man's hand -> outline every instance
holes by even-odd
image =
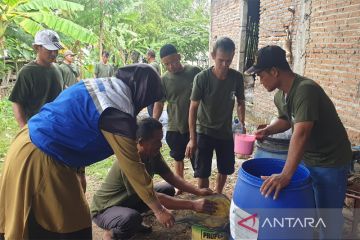
[[[200,188],[199,190],[199,194],[197,195],[201,196],[205,196],[214,194],[214,193],[211,189],[207,188]]]
[[[247,132],[247,130],[244,124],[243,125],[243,134],[246,134]]]
[[[26,125],[27,121],[26,119],[24,110],[22,105],[18,103],[14,102],[12,105],[13,110],[15,118],[20,128],[22,128]]]
[[[256,130],[254,134],[256,139],[257,140],[261,140],[259,141],[265,140],[263,139],[269,135],[267,129],[268,128],[264,128]]]
[[[185,157],[189,158],[193,157],[197,148],[197,144],[195,139],[190,139],[190,140],[187,145],[185,153]]]
[[[162,207],[162,209],[158,211],[154,212],[154,214],[158,221],[167,228],[171,228],[173,226],[175,221],[173,216],[169,210],[164,207]]]
[[[291,177],[288,177],[283,174],[273,174],[270,176],[261,176],[261,179],[264,180],[264,181],[260,189],[261,194],[267,197],[271,195],[271,193],[275,191],[273,199],[277,199],[280,191],[282,189],[288,185],[290,183]]]
[[[210,214],[216,211],[216,203],[207,199],[198,199],[193,201],[193,210],[197,212],[204,212]]]

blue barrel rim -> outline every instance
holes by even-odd
[[[285,165],[285,161],[281,159],[273,158],[253,158],[255,159],[250,159],[244,162],[241,167],[239,171],[238,175],[241,179],[249,184],[250,184],[257,187],[261,187],[261,186],[264,181],[259,177],[253,175],[249,173],[244,169],[244,165],[253,164],[260,161],[268,161],[266,162],[272,161],[278,165],[282,165],[283,166]],[[301,164],[300,163],[296,171],[297,172],[306,175],[306,177],[302,179],[296,180],[291,180],[288,186],[281,190],[284,191],[288,191],[305,187],[311,182],[310,173],[310,172],[306,167]]]

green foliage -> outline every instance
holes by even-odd
[[[0,39],[4,35],[9,24],[14,23],[23,29],[24,31],[33,35],[38,31],[46,27],[48,27],[71,37],[77,40],[88,43],[94,43],[97,41],[97,37],[91,31],[76,24],[71,21],[59,16],[65,13],[72,13],[83,10],[83,6],[79,4],[67,1],[59,0],[34,0],[24,1],[18,0],[20,1],[11,1],[8,6],[1,2],[0,8],[2,9],[2,16],[0,20],[2,28],[0,28]]]
[[[34,51],[32,47],[33,38],[28,34],[27,34],[21,29],[14,30],[14,28],[10,27],[12,28],[8,28],[8,34],[5,40],[5,44],[7,47],[9,57],[14,60],[21,59],[27,61],[29,61],[34,58]]]
[[[116,157],[114,156],[112,156],[108,158],[107,159],[93,164],[88,167],[86,167],[86,174],[87,176],[91,176],[96,179],[99,180],[104,180],[108,172],[113,164],[113,161],[116,161]]]
[[[60,0],[20,0],[6,1],[2,0],[0,4],[0,57],[4,56],[4,50],[5,48],[12,60],[16,61],[20,59],[28,61],[35,56],[31,46],[35,33],[45,28],[49,28],[58,32],[64,40],[65,45],[80,47],[80,43],[87,44],[95,44],[98,40],[97,36],[90,30],[79,25],[72,21],[77,11],[82,11],[85,7],[80,4],[68,1]],[[1,77],[5,72],[0,72]]]
[[[19,130],[19,128],[13,115],[12,109],[12,105],[10,101],[3,99],[4,100],[0,100],[0,116],[1,114],[0,123],[0,163],[4,158],[6,153],[11,142]]]
[[[175,44],[185,61],[207,61],[209,33],[209,17],[208,0],[116,0],[73,0],[69,1],[59,0],[0,0],[0,56],[3,56],[2,49],[7,49],[11,58],[15,60],[20,59],[29,60],[35,57],[32,48],[33,35],[39,30],[45,28],[51,28],[58,32],[65,47],[77,53],[77,57],[81,63],[82,77],[92,77],[93,63],[98,62],[100,48],[108,51],[112,54],[111,61],[116,67],[132,63],[132,56],[144,56],[148,48],[154,49],[158,53],[162,45],[169,43]],[[99,47],[99,39],[102,39],[102,48]]]
[[[169,0],[156,0],[108,1],[104,0],[104,5],[99,5],[99,0],[79,0],[78,2],[85,5],[85,10],[79,13],[75,21],[83,26],[93,30],[95,33],[99,34],[100,25],[103,26],[103,38],[104,36],[103,48],[112,53],[114,65],[122,65],[131,63],[130,56],[135,52],[145,55],[147,49],[151,48],[158,52],[163,44],[170,43],[175,44],[182,55],[184,60],[196,61],[200,58],[207,58],[209,32],[209,12],[207,0],[181,0],[177,1]]]
[[[190,60],[192,61],[198,59],[198,55],[205,55],[208,49],[209,27],[209,12],[206,6],[206,0],[199,0],[200,4],[195,4],[195,1],[189,0],[174,1],[172,0],[143,0],[135,12],[137,14],[133,17],[136,24],[131,24],[132,30],[145,38],[145,49],[150,47],[157,51],[158,51],[163,44],[172,43],[177,47],[179,51],[183,56],[185,60]]]
[[[17,7],[17,10],[25,12],[29,12],[34,10],[37,11],[41,9],[53,10],[57,10],[59,9],[70,12],[78,11],[82,11],[84,10],[84,6],[80,4],[72,2],[65,1],[51,0],[45,0],[47,1],[41,0],[31,0],[33,1],[29,1],[24,4],[19,5],[19,7]]]
[[[46,25],[48,28],[53,29],[59,32],[71,37],[76,40],[86,43],[96,43],[98,38],[88,30],[76,24],[69,20],[65,19],[51,13],[52,12],[47,13],[36,12],[32,13],[28,13],[27,16],[31,19],[23,19],[17,23],[33,35],[39,30],[43,29],[42,25]],[[36,24],[40,22],[42,24]]]

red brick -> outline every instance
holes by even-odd
[[[305,76],[313,79],[321,85],[333,101],[353,143],[360,144],[360,39],[360,0],[311,0],[310,33],[305,50]],[[300,0],[260,0],[260,17],[259,48],[268,44],[283,46],[285,33],[282,26],[292,17],[287,7],[295,4],[295,15],[293,38],[293,50],[295,46],[296,31],[299,27],[300,15]],[[221,20],[224,16],[228,16],[234,26],[237,20],[233,15],[238,14],[240,1],[222,0],[212,0],[213,5],[217,4],[217,8],[211,7],[217,11],[213,18],[221,13],[225,15],[212,24],[217,25],[216,31],[226,34],[230,33],[236,38],[236,29],[226,26],[226,21]],[[268,119],[276,115],[276,109],[273,103],[273,93],[268,93],[257,80],[254,91],[254,104],[253,111],[262,119]],[[221,1],[222,5],[218,5]]]

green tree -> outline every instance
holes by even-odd
[[[53,29],[62,35],[62,41],[67,45],[74,46],[74,42],[78,46],[82,43],[92,44],[96,42],[98,38],[93,32],[71,21],[77,11],[82,11],[85,7],[80,4],[72,2],[60,0],[0,0],[0,56],[10,55],[13,60],[21,58],[29,59],[33,53],[31,47],[32,37],[38,31],[45,28]],[[0,68],[0,75],[3,75],[10,67],[5,65],[5,58]],[[5,48],[7,51],[5,54]]]
[[[111,52],[116,66],[130,63],[129,57],[132,52],[137,52],[143,55],[149,47],[158,51],[163,44],[167,43],[171,43],[175,44],[183,55],[185,60],[193,61],[198,59],[199,55],[207,56],[208,47],[209,29],[209,12],[207,0],[135,0],[129,1],[121,0],[117,1],[105,0],[79,0],[79,2],[85,6],[85,10],[78,15],[79,16],[75,21],[85,27],[91,29],[100,36],[103,36],[102,44],[96,50],[100,53],[102,48]],[[102,1],[103,5],[99,5],[99,1]],[[100,32],[100,27],[102,30],[102,35]]]
[[[68,1],[58,0],[2,0],[0,3],[0,41],[3,38],[8,28],[20,28],[34,36],[36,32],[46,27],[50,28],[56,31],[64,34],[82,42],[89,43],[93,43],[97,41],[97,36],[87,29],[61,16],[72,15],[77,11],[81,11],[85,8],[82,5]]]

